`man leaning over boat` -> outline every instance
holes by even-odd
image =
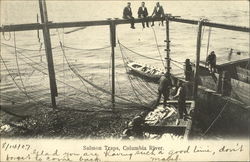
[[[159,81],[158,92],[158,96],[156,102],[156,104],[154,105],[158,106],[162,95],[163,95],[164,99],[163,105],[165,109],[166,105],[166,102],[168,98],[169,100],[170,89],[172,86],[172,82],[170,76],[170,74],[166,72],[163,76],[162,75]]]

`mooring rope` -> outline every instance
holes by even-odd
[[[7,39],[6,40],[5,33],[3,30],[2,34],[5,41],[9,41],[11,38],[11,34],[12,33],[8,32],[9,34],[9,38]],[[4,30],[4,25],[3,28]]]
[[[19,47],[15,47],[11,45],[4,43],[1,42],[1,44],[8,47],[15,48],[19,50],[26,51],[31,51],[38,52],[42,50],[43,51],[45,51],[45,49],[37,49],[39,50],[31,49],[23,48]],[[57,47],[52,47],[52,49],[60,48],[60,46],[55,46]],[[39,44],[40,44],[40,43],[39,42]],[[40,47],[39,46],[39,48],[40,48]]]
[[[109,45],[104,47],[89,49],[84,49],[72,47],[66,46],[64,44],[64,48],[69,49],[83,51],[93,51],[106,49],[112,47]]]
[[[112,95],[110,94],[112,93],[108,91],[101,87],[96,85],[90,81],[86,79],[80,75],[78,75],[79,77],[87,83],[91,85],[91,86],[104,93]],[[115,97],[116,97],[125,101],[131,102],[131,100],[129,100],[123,97],[115,95]],[[72,67],[72,66],[70,63],[69,65]],[[74,69],[73,67],[72,69]]]
[[[20,69],[18,60],[18,56],[16,48],[16,39],[15,30],[13,33],[14,45],[15,49],[14,47],[15,59],[16,57],[15,61],[16,60],[17,69],[20,80],[25,94],[27,95],[25,96],[28,96],[28,94],[25,87],[22,77],[21,72],[20,74]],[[27,97],[28,99],[30,103],[30,99]]]
[[[142,104],[142,102],[139,97],[137,93],[136,92],[131,80],[130,76],[128,74],[129,81],[133,92],[140,103]],[[124,67],[127,73],[128,73],[128,71],[124,56],[122,49],[120,45],[120,43],[119,45],[122,57],[123,63],[124,63]],[[119,39],[118,42],[119,43]]]
[[[82,93],[87,94],[89,94],[81,90],[66,83],[65,82],[58,79],[55,79],[58,81],[63,84],[68,86],[76,90],[78,90]],[[45,75],[49,75],[47,73],[40,69],[29,63],[24,60],[25,63],[33,68],[38,71]],[[27,57],[20,52],[19,52],[23,57],[27,59],[33,63],[37,63],[35,62],[31,59]],[[34,64],[37,65],[38,65],[44,69],[47,69],[45,67],[39,64]],[[94,97],[92,94],[91,97]],[[23,60],[22,57],[21,59]],[[106,99],[101,99],[104,100]]]
[[[47,107],[49,106],[44,104],[39,101],[37,101],[31,97],[26,93],[22,90],[22,88],[18,85],[13,76],[12,76],[10,71],[4,60],[0,54],[0,59],[1,59],[4,65],[4,66],[8,73],[11,78],[18,89],[28,98],[32,100],[36,103],[45,106],[43,107]]]
[[[161,61],[161,59],[159,59],[147,56],[144,55],[134,51],[135,50],[132,50],[124,45],[119,41],[118,40],[118,44],[122,46],[124,48],[133,53],[142,57],[154,60],[159,61]],[[174,60],[170,58],[168,59],[172,62],[173,62],[177,63],[181,65],[182,65],[186,62],[182,62],[175,60]]]
[[[87,92],[89,95],[90,97],[91,95],[91,94],[88,87],[86,85],[83,81],[79,76],[80,75],[76,70],[71,67],[71,65],[70,65],[65,53],[64,47],[61,40],[60,34],[58,28],[57,30],[59,42],[63,55],[63,60],[65,59],[66,62],[68,66],[71,70],[79,79],[82,83],[85,88],[86,88]],[[97,98],[97,99],[100,103],[102,107],[103,105],[103,108],[108,108],[104,106],[101,101],[100,98],[95,95],[92,96],[96,96],[94,97]]]
[[[133,91],[135,94],[138,100],[139,100],[139,96],[137,96],[139,95],[143,97],[145,99],[149,97],[145,96],[145,92],[143,92],[141,88],[142,86],[145,90],[153,95],[154,95],[154,94],[150,88],[144,83],[146,82],[138,79],[140,78],[136,77],[135,76],[135,81],[136,79],[137,83],[136,82],[132,82],[132,80],[133,80],[131,76],[129,75],[128,77]],[[125,61],[126,59],[126,62],[130,62],[127,60],[130,59],[126,56],[125,55],[123,52],[123,51],[121,47],[122,46],[119,40],[118,41],[118,42],[122,56],[124,62]],[[125,62],[124,63],[124,66],[126,70],[128,73],[127,67]],[[138,92],[138,95],[137,94]]]
[[[57,29],[59,42],[63,55],[63,58],[64,56],[66,62],[68,66],[71,70],[80,80],[86,89],[88,94],[91,96],[91,95],[88,88],[85,84],[81,78],[79,73],[71,66],[67,58],[62,44],[61,39],[59,34],[60,34],[58,30]],[[99,98],[99,97],[96,96],[96,95],[92,95],[95,96],[100,103],[103,108],[108,108],[104,106]]]
[[[86,104],[82,101],[86,99],[86,95],[85,98],[80,98],[80,100],[77,99],[67,95],[67,98],[72,100],[75,101],[76,101],[80,104],[82,104],[86,106]],[[75,89],[78,90],[79,90],[79,89],[72,86],[68,84],[63,81],[57,79],[58,82],[59,80],[59,82],[64,84],[65,85],[70,86],[70,87]],[[102,108],[104,107],[94,104],[87,103],[89,104],[88,105]],[[47,73],[43,72],[38,69],[27,63],[29,65],[39,71],[46,75],[49,75]],[[85,92],[80,90],[81,93],[88,94]],[[95,97],[96,96],[90,95],[91,97]],[[62,106],[63,105],[60,105],[60,109]],[[106,99],[101,99],[104,100]]]
[[[221,115],[224,110],[229,102],[229,100],[228,98],[226,102],[219,113],[216,117],[212,122],[210,125],[202,135],[203,136],[205,136],[207,132],[208,132],[218,119]]]
[[[161,59],[157,59],[152,57],[146,56],[132,50],[125,46],[121,43],[120,42],[119,40],[118,43],[118,44],[122,46],[129,51],[140,56],[150,59],[158,61],[161,61]]]
[[[207,43],[208,41],[207,46],[206,57],[207,59],[209,51],[210,43],[210,38],[212,29],[213,28],[209,27],[208,39]]]
[[[163,59],[160,51],[157,39],[155,31],[153,27],[151,29],[153,30],[155,41],[159,55],[163,65],[163,67],[165,67]]]

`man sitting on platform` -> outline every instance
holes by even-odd
[[[124,8],[123,13],[123,18],[125,19],[129,19],[131,23],[131,28],[134,29],[135,29],[134,24],[134,17],[132,15],[132,11],[130,5],[131,7],[131,3],[129,2],[128,2],[126,7]]]
[[[164,17],[164,11],[162,6],[161,6],[159,2],[157,2],[155,7],[154,8],[152,15],[153,18],[162,18]],[[154,21],[153,19],[151,27],[152,26],[154,26]],[[162,21],[162,27],[164,24],[163,23],[163,19],[162,19],[161,23]]]
[[[145,21],[148,28],[149,26],[149,24],[147,19],[148,13],[147,8],[145,6],[145,2],[142,2],[141,5],[141,7],[139,7],[138,12],[138,17],[140,18],[144,18],[144,22],[143,20],[142,23],[143,28],[145,28]]]

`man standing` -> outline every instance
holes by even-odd
[[[176,125],[178,125],[180,121],[178,120],[183,119],[183,112],[187,117],[188,113],[187,115],[186,104],[186,92],[185,88],[180,80],[178,83],[178,88],[177,93],[173,98],[179,97],[178,98],[178,117],[176,121]]]
[[[187,81],[191,81],[192,76],[193,74],[192,66],[190,62],[190,59],[186,59],[185,64],[185,80]]]
[[[160,100],[163,93],[164,100],[163,105],[165,109],[166,105],[167,98],[168,100],[169,98],[170,89],[172,85],[172,84],[170,76],[170,74],[166,72],[160,79],[159,82],[158,93],[158,97],[156,102],[156,106],[159,105]]]
[[[215,72],[216,60],[216,56],[214,51],[213,51],[207,56],[206,61],[208,64],[210,73],[214,73]]]
[[[153,18],[161,18],[162,17],[163,19],[164,15],[164,12],[163,7],[159,4],[161,3],[157,2],[155,7],[154,8],[152,15]],[[154,26],[154,21],[152,21],[152,25],[150,26]],[[162,23],[163,26],[163,20],[161,21]]]
[[[134,17],[132,15],[132,11],[130,5],[131,7],[131,3],[129,2],[128,2],[126,7],[124,8],[123,13],[123,18],[126,19],[130,19],[131,24],[131,28],[134,29],[135,29],[134,24]]]
[[[142,23],[143,28],[145,28],[145,22],[146,22],[147,27],[149,27],[148,20],[147,21],[148,12],[146,7],[145,6],[145,2],[142,2],[141,5],[141,7],[139,7],[138,12],[138,17],[140,18],[144,18],[145,21],[141,21],[143,22]]]

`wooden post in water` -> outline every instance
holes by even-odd
[[[48,20],[47,9],[45,0],[39,0],[39,4],[41,19],[41,21],[43,25],[43,33],[45,48],[46,52],[46,56],[48,64],[48,70],[50,83],[51,99],[52,104],[53,108],[56,108],[56,96],[58,96],[56,81],[54,68],[52,52],[51,44],[50,33],[48,26]]]
[[[199,77],[199,70],[200,54],[201,40],[202,30],[203,20],[200,20],[198,23],[198,32],[197,37],[196,52],[196,58],[195,69],[194,80],[193,95],[193,99],[196,100],[197,96],[198,85]]]
[[[114,110],[115,106],[115,55],[116,39],[116,27],[114,21],[111,20],[110,23],[110,35],[111,49],[112,65],[112,94],[111,98],[112,102],[112,107]]]
[[[166,45],[166,50],[165,48],[166,54],[166,59],[165,57],[166,61],[166,72],[170,74],[170,68],[171,70],[170,61],[170,45],[169,30],[169,20],[167,16],[165,20],[166,20],[166,41],[165,39]]]

